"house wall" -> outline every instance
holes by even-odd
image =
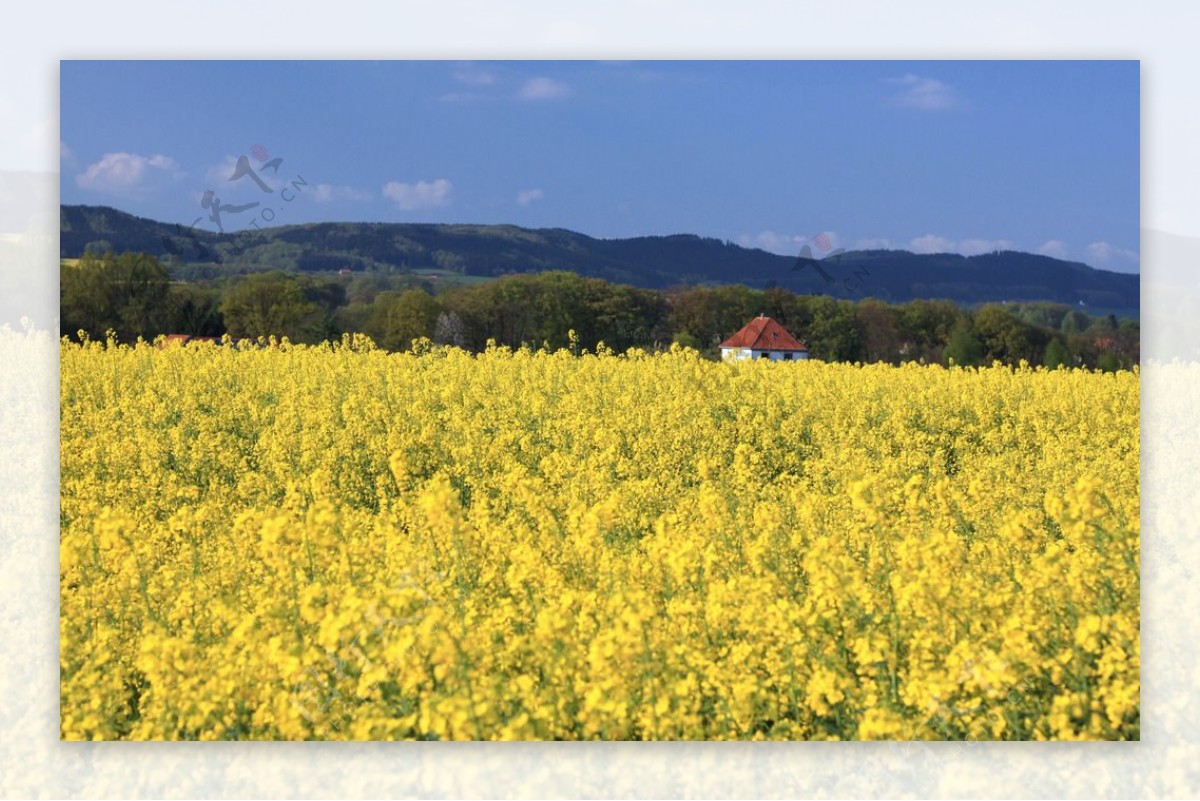
[[[770,360],[775,361],[802,361],[809,358],[809,351],[803,350],[773,350],[768,352],[770,353]],[[755,353],[767,353],[767,351],[760,350]],[[791,355],[791,359],[787,358]]]
[[[751,358],[757,359],[765,357],[772,361],[787,361],[796,360],[800,358],[806,358],[806,354],[802,352],[765,350],[753,350]]]
[[[722,354],[722,358],[725,360],[737,360],[746,359],[751,357],[751,353],[750,349],[744,348],[721,348]]]
[[[722,348],[722,359],[727,360],[757,359],[765,356],[770,360],[775,361],[798,360],[805,360],[809,357],[806,351],[793,352],[775,351],[741,348]],[[791,359],[785,358],[791,353]]]

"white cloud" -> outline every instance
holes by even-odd
[[[1040,254],[1060,259],[1066,259],[1068,256],[1068,250],[1065,242],[1058,240],[1048,240],[1036,251]]]
[[[165,176],[174,178],[182,175],[173,159],[164,155],[156,154],[147,157],[137,154],[122,152],[105,154],[99,161],[88,166],[85,171],[76,176],[76,182],[81,188],[99,191],[128,192],[146,188],[146,183],[154,177]]]
[[[802,244],[808,244],[815,258],[820,258],[833,252],[842,247],[842,243],[838,234],[832,231],[826,231],[809,237],[800,237]]]
[[[910,240],[907,248],[915,253],[921,254],[955,252],[955,242],[946,238],[933,234],[927,234]]]
[[[312,196],[313,200],[317,202],[331,202],[334,198],[333,186],[327,184],[318,184],[313,191]]]
[[[65,142],[60,139],[60,161],[69,161],[73,160],[74,154],[72,150]]]
[[[566,84],[547,77],[537,77],[527,80],[518,93],[518,97],[523,100],[535,101],[560,99],[570,95],[570,89]]]
[[[745,247],[753,247],[784,255],[795,255],[805,246],[809,247],[814,257],[819,258],[841,248],[856,250],[883,250],[906,249],[919,254],[952,253],[970,256],[998,251],[1018,249],[1012,240],[975,238],[956,240],[930,233],[912,239],[905,243],[882,237],[861,238],[849,243],[844,243],[836,232],[823,232],[826,242],[818,243],[816,234],[811,236],[790,234],[780,234],[770,230],[765,230],[755,235],[743,234],[738,239],[738,243]],[[819,244],[827,244],[828,248],[822,248]]]
[[[966,256],[979,255],[996,251],[1015,250],[1016,246],[1014,242],[1004,239],[995,239],[971,238],[957,241],[938,235],[930,233],[910,240],[907,248],[915,253],[921,254],[944,253],[956,253]]]
[[[900,87],[901,91],[891,98],[891,103],[895,105],[930,110],[949,108],[957,103],[956,94],[951,86],[938,80],[909,73],[901,77],[884,79],[886,83]]]
[[[431,182],[419,181],[414,184],[392,181],[387,183],[383,188],[382,192],[383,196],[395,202],[400,209],[409,210],[449,205],[453,187],[451,182],[445,179],[437,179]]]
[[[289,186],[289,182],[295,178],[295,173],[288,173],[287,159],[278,159],[279,163],[275,165],[275,158],[262,164],[248,153],[240,155],[225,155],[221,161],[205,170],[203,174],[204,189],[214,191],[219,198],[226,199],[237,197],[240,201],[253,200],[264,200],[264,192],[254,179],[254,175],[273,192],[278,192]],[[244,156],[253,173],[244,173],[236,179],[232,179],[236,172],[238,162]],[[335,187],[345,189],[350,187]]]
[[[743,234],[739,237],[738,243],[746,247],[758,248],[773,253],[788,255],[794,255],[798,252],[806,237],[798,235],[779,234],[770,230],[764,230],[755,235]]]
[[[864,238],[856,241],[853,246],[853,250],[868,250],[895,249],[896,245],[888,238]]]
[[[220,163],[209,168],[205,171],[204,176],[207,183],[212,184],[222,184],[228,182],[230,177],[234,172],[239,157],[230,155],[225,157]]]
[[[1002,239],[996,240],[974,238],[958,241],[955,251],[967,256],[978,255],[995,251],[1002,251],[1015,250],[1017,246],[1011,241]]]
[[[755,235],[743,234],[738,238],[738,243],[745,247],[757,248],[781,255],[797,255],[805,245],[809,246],[814,258],[820,258],[841,247],[840,238],[835,231],[822,232],[827,241],[818,244],[815,240],[821,233],[810,236],[795,234],[780,234],[770,230],[765,230]],[[821,244],[829,245],[822,249]]]
[[[516,203],[521,206],[527,206],[534,202],[543,198],[544,194],[543,190],[539,188],[532,188],[519,191],[516,196]]]
[[[471,64],[460,66],[453,74],[453,78],[461,83],[472,86],[489,86],[493,85],[497,82],[498,77],[494,71]]]
[[[311,195],[316,202],[323,203],[331,202],[335,200],[366,201],[371,199],[373,194],[369,191],[348,186],[337,185],[339,186],[321,183],[317,184]]]
[[[1098,241],[1088,245],[1086,249],[1089,258],[1094,265],[1105,267],[1115,267],[1121,265],[1140,265],[1140,255],[1134,251],[1117,247],[1105,241]]]

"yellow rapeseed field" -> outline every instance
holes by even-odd
[[[1139,374],[1033,369],[705,361],[692,351],[583,354],[492,348],[480,355],[419,345],[415,354],[389,354],[356,337],[335,345],[237,349],[212,345],[61,344],[61,735],[67,739],[1132,739],[1139,737]]]

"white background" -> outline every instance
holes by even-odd
[[[1039,2],[685,2],[649,0],[589,4],[465,2],[368,4],[349,2],[109,2],[5,5],[0,37],[0,171],[33,171],[49,190],[29,193],[30,212],[0,222],[0,232],[18,245],[0,252],[0,290],[25,302],[34,325],[16,333],[0,330],[0,745],[0,790],[9,796],[134,797],[550,797],[1194,796],[1200,793],[1200,677],[1195,585],[1198,452],[1195,398],[1200,394],[1200,364],[1151,364],[1149,357],[1200,354],[1195,266],[1200,252],[1200,104],[1195,88],[1200,71],[1200,6],[1179,3]],[[1142,60],[1143,392],[1143,740],[1140,744],[412,744],[76,744],[57,741],[57,270],[58,60],[64,58],[539,58],[1125,58]],[[0,178],[0,194],[29,191],[10,174]]]

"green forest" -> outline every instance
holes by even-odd
[[[968,306],[945,300],[913,300],[894,304],[871,298],[851,300],[793,292],[782,288],[754,289],[736,284],[643,288],[560,270],[509,275],[481,282],[440,285],[415,276],[357,272],[341,275],[270,271],[192,281],[174,280],[168,267],[152,254],[86,251],[80,259],[61,262],[61,335],[102,339],[112,332],[122,342],[168,334],[235,338],[286,337],[292,342],[311,343],[340,338],[344,333],[365,333],[379,346],[392,351],[408,350],[421,341],[481,351],[491,340],[499,345],[557,348],[664,349],[677,342],[717,359],[719,344],[760,313],[773,317],[809,346],[811,358],[829,361],[953,363],[963,365],[1001,363],[1121,369],[1138,364],[1140,333],[1137,320],[1090,312],[1084,307],[1044,302],[985,303]]]
[[[604,240],[564,229],[531,229],[508,225],[377,223],[312,223],[220,233],[157,222],[106,207],[61,206],[60,257],[77,259],[87,253],[145,252],[165,263],[176,280],[195,281],[277,270],[316,275],[341,272],[422,276],[436,283],[472,284],[510,274],[568,270],[579,275],[650,289],[668,290],[681,285],[739,284],[759,289],[778,287],[800,294],[822,295],[856,301],[871,296],[894,304],[925,298],[943,298],[968,306],[992,302],[1047,301],[1136,317],[1140,306],[1140,277],[1136,274],[1112,272],[1036,254],[1002,250],[968,257],[953,253],[914,253],[902,250],[833,251],[819,260],[776,254],[709,237],[684,234]]]

